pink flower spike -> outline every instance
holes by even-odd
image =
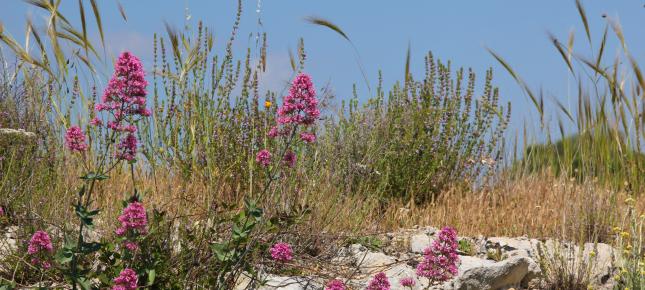
[[[345,285],[341,280],[335,279],[328,282],[324,290],[345,290],[347,289]]]
[[[267,134],[268,137],[273,138],[277,137],[280,134],[279,129],[275,126],[271,128]]]
[[[415,286],[416,284],[416,282],[414,278],[410,277],[406,277],[401,279],[400,279],[399,283],[400,281],[401,286],[406,287],[410,287],[410,288]]]
[[[271,154],[268,150],[264,149],[260,151],[259,151],[256,156],[256,162],[265,167],[266,167],[270,164],[271,160]]]
[[[320,112],[317,106],[318,102],[313,84],[310,77],[306,74],[300,74],[295,78],[289,91],[289,95],[285,96],[281,107],[277,109],[278,117],[278,123],[285,125],[291,124],[310,125],[316,121],[320,115]]]
[[[119,222],[121,223],[121,227],[117,228],[116,235],[123,236],[129,232],[135,234],[147,234],[147,224],[148,224],[146,212],[144,207],[142,203],[138,202],[133,202],[128,204],[127,208],[124,208],[122,214],[118,218]]]
[[[28,247],[28,254],[32,255],[37,254],[44,251],[51,253],[53,250],[52,242],[48,234],[44,231],[39,230],[34,233],[31,238]]]
[[[70,151],[83,152],[87,150],[88,146],[85,142],[86,138],[85,135],[79,126],[72,126],[66,131],[65,138],[65,144]]]
[[[125,248],[130,251],[132,252],[136,251],[139,247],[137,243],[129,241],[128,241],[124,243]]]
[[[124,159],[130,161],[134,159],[136,155],[137,149],[137,145],[138,141],[135,135],[130,132],[125,138],[121,140],[119,144],[117,144],[117,151],[115,156],[120,159]]]
[[[288,167],[292,168],[295,166],[297,158],[295,153],[291,151],[287,151],[284,156],[283,160],[284,162]]]
[[[90,125],[94,126],[99,127],[103,125],[103,121],[97,117],[95,117],[91,120],[90,121]]]
[[[282,243],[277,243],[273,245],[273,246],[270,250],[271,258],[276,261],[279,262],[288,262],[292,260],[293,258],[293,254],[291,246],[287,243],[284,243],[280,242]]]
[[[390,290],[391,288],[389,281],[385,273],[381,272],[377,274],[376,274],[372,280],[370,281],[366,290]]]
[[[119,273],[121,274],[112,281],[116,284],[112,288],[112,290],[133,290],[137,289],[138,280],[138,276],[136,272],[130,268],[126,268]]]
[[[312,143],[316,141],[316,135],[312,133],[307,132],[303,132],[300,134],[300,138],[303,142],[308,143]]]
[[[49,236],[46,232],[38,230],[34,233],[31,238],[28,246],[27,253],[32,256],[31,260],[31,264],[39,266],[44,269],[48,269],[51,267],[51,263],[48,260],[53,251],[53,246],[51,240]]]
[[[416,272],[418,276],[426,277],[434,281],[447,281],[458,274],[458,270],[457,265],[459,258],[457,251],[458,246],[457,241],[457,233],[452,227],[444,227],[438,234],[431,247],[425,249],[424,254],[424,260],[418,264]]]

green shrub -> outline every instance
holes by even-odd
[[[399,198],[421,202],[430,201],[440,192],[450,186],[471,185],[484,181],[495,172],[503,154],[503,134],[510,119],[510,103],[506,106],[499,105],[499,89],[492,87],[492,70],[487,71],[481,95],[477,97],[475,90],[475,72],[459,69],[453,74],[450,63],[446,64],[435,60],[430,52],[426,58],[426,77],[416,82],[410,75],[403,85],[397,83],[386,95],[380,85],[375,97],[369,99],[363,107],[358,106],[358,96],[351,100],[340,114],[338,121],[329,121],[325,126],[324,142],[321,146],[322,156],[335,156],[324,165],[332,171],[341,172],[349,192],[365,191],[369,194],[378,194],[385,198]],[[369,190],[361,189],[364,183],[372,185]]]

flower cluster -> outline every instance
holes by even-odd
[[[326,284],[325,290],[345,290],[347,289],[345,285],[341,280],[335,279],[330,281]]]
[[[127,131],[126,127],[121,123],[126,117],[139,115],[140,116],[149,116],[150,112],[146,107],[146,89],[147,83],[141,61],[135,56],[129,52],[123,52],[119,57],[115,65],[115,71],[107,86],[102,97],[102,103],[97,104],[94,108],[98,111],[106,111],[114,114],[115,120],[107,125],[119,131]]]
[[[134,159],[136,154],[137,144],[138,142],[136,136],[132,133],[128,133],[126,137],[121,140],[119,144],[117,144],[117,149],[116,158],[122,159],[130,161]]]
[[[87,150],[88,146],[85,142],[87,138],[79,126],[72,126],[67,129],[65,136],[65,144],[67,148],[71,151],[79,152],[83,152]]]
[[[125,248],[131,251],[138,249],[138,245],[133,241],[138,235],[147,234],[147,225],[148,223],[145,209],[142,203],[136,201],[128,204],[128,206],[124,208],[122,214],[117,218],[121,224],[121,227],[117,228],[115,232],[118,236],[125,237],[126,241],[124,243]]]
[[[297,158],[296,155],[293,151],[289,150],[284,154],[283,161],[286,166],[290,167],[294,167],[296,163]]]
[[[390,290],[390,284],[388,279],[385,273],[381,272],[379,272],[379,273],[375,275],[371,281],[369,283],[366,289],[367,290]]]
[[[136,272],[129,268],[127,268],[120,272],[120,275],[112,281],[116,284],[112,288],[112,290],[132,290],[137,289],[138,280],[138,276]]]
[[[303,142],[308,143],[312,143],[316,141],[316,135],[312,133],[308,132],[303,132],[300,134],[300,138]]]
[[[437,238],[430,247],[425,249],[424,254],[424,259],[417,267],[417,275],[429,278],[433,281],[445,281],[458,274],[457,264],[459,260],[457,252],[458,245],[457,242],[457,234],[454,228],[448,227],[444,227],[438,234]]]
[[[301,73],[294,80],[290,88],[288,95],[284,97],[282,106],[278,108],[277,113],[278,114],[277,121],[278,125],[271,128],[266,135],[271,138],[276,138],[281,136],[287,139],[287,144],[291,143],[293,137],[299,137],[299,140],[305,143],[312,143],[316,141],[316,135],[306,130],[320,117],[320,112],[314,86],[309,75]],[[296,163],[296,154],[292,151],[285,151],[283,156],[279,156],[282,160],[284,165],[290,167],[294,167]],[[264,149],[257,153],[256,160],[259,164],[266,167],[271,162],[269,150]],[[303,129],[298,135],[299,127]]]
[[[271,161],[271,154],[268,150],[264,149],[260,151],[259,151],[256,156],[256,162],[257,162],[263,166],[265,167],[269,165]]]
[[[292,260],[293,258],[293,254],[291,246],[289,244],[280,242],[282,243],[277,243],[272,246],[270,250],[271,258],[276,261],[279,262],[288,262]]]
[[[399,281],[401,286],[406,287],[412,288],[413,287],[416,285],[416,281],[414,278],[410,277],[407,277],[400,279],[400,281]]]
[[[116,157],[130,161],[134,159],[136,152],[137,144],[137,140],[134,134],[138,129],[134,124],[142,118],[150,116],[151,112],[146,107],[146,89],[147,83],[141,61],[135,56],[128,52],[123,52],[119,57],[115,65],[115,71],[106,88],[102,97],[101,102],[95,105],[96,112],[108,112],[112,118],[107,124],[107,128],[117,133],[127,133],[120,141],[117,145]],[[103,121],[98,118],[94,118],[89,123],[94,126],[103,126]]]
[[[305,74],[299,74],[293,82],[288,95],[284,99],[284,103],[278,110],[278,123],[283,124],[292,124],[311,125],[316,121],[320,114],[320,112],[317,107],[318,102],[313,84],[309,75]]]
[[[30,240],[28,247],[28,253],[31,257],[31,262],[33,265],[37,265],[45,269],[49,269],[51,266],[50,262],[47,261],[49,257],[48,257],[53,251],[53,246],[51,240],[49,236],[46,232],[38,230],[34,233]]]

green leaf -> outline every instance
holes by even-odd
[[[101,249],[103,245],[103,244],[95,242],[90,242],[92,243],[83,243],[81,250],[82,253],[87,254],[93,253]]]
[[[85,185],[83,185],[79,191],[78,194],[78,195],[81,199],[84,195],[85,193]]]
[[[156,276],[156,271],[153,269],[150,269],[146,270],[147,274],[147,278],[148,278],[147,282],[147,286],[152,286],[154,283]]]
[[[99,209],[89,211],[83,206],[79,204],[75,206],[75,210],[76,214],[84,225],[89,226],[93,226],[93,217],[97,215],[100,211]]]
[[[55,261],[59,264],[65,264],[70,263],[72,259],[74,254],[73,251],[75,250],[67,245],[65,245],[65,246],[58,250],[55,256],[54,257]]]
[[[97,180],[99,181],[104,180],[109,178],[109,176],[102,174],[91,172],[85,175],[80,177],[81,179],[86,180]]]
[[[211,246],[212,251],[214,252],[216,256],[219,261],[224,262],[230,259],[230,256],[226,254],[228,254],[228,247],[226,244],[222,243],[216,243]]]
[[[86,278],[79,278],[77,281],[81,287],[81,288],[85,290],[89,290],[92,289],[90,280],[89,280]]]

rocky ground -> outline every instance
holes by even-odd
[[[594,289],[613,289],[615,249],[605,243],[577,245],[549,240],[541,240],[524,237],[459,237],[459,256],[460,260],[458,276],[442,284],[430,285],[428,279],[415,275],[416,265],[421,261],[424,249],[432,243],[437,229],[429,227],[397,231],[381,235],[378,240],[383,242],[376,246],[367,240],[361,244],[356,243],[339,249],[336,254],[329,262],[352,273],[352,278],[338,277],[353,289],[364,289],[374,274],[384,272],[388,277],[393,289],[404,289],[399,283],[400,278],[411,277],[417,280],[414,289],[434,289],[438,290],[459,289],[544,289],[550,273],[578,273],[589,277]],[[272,274],[263,274],[260,289],[264,290],[275,289],[296,290],[323,289],[326,279],[314,276],[280,276]],[[16,241],[13,235],[18,228],[10,227],[3,234],[0,240],[0,255],[16,249]],[[236,289],[248,289],[250,280],[247,276],[241,280]]]
[[[610,246],[603,243],[578,245],[550,240],[540,240],[523,237],[510,238],[506,237],[460,237],[460,261],[458,277],[439,285],[429,285],[428,279],[416,276],[415,267],[422,259],[423,250],[431,244],[438,229],[428,227],[400,231],[383,235],[382,239],[386,241],[384,246],[379,249],[369,245],[354,244],[340,249],[332,262],[356,269],[354,277],[345,283],[355,289],[364,289],[373,275],[379,272],[386,272],[393,289],[407,289],[400,286],[399,280],[406,277],[414,277],[416,281],[415,289],[545,289],[549,273],[577,273],[588,277],[591,281],[594,289],[613,289],[614,263],[615,250]],[[264,275],[265,283],[260,289],[286,289],[291,290],[322,289],[325,281],[316,277],[297,277],[270,275]],[[241,282],[237,289],[244,289],[248,283],[248,279]]]

